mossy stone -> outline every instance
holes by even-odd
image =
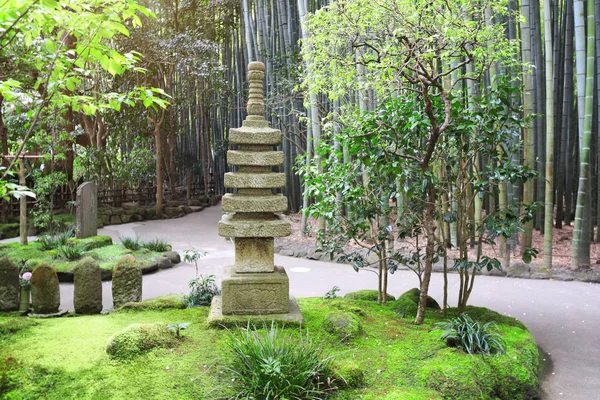
[[[351,292],[347,293],[344,297],[349,299],[369,301],[378,301],[378,290],[361,290],[359,291]],[[389,301],[394,301],[395,297],[389,294],[387,294],[386,298],[388,302]]]
[[[323,324],[324,330],[339,337],[341,340],[345,341],[354,337],[358,336],[362,329],[359,318],[354,313],[340,311],[328,314]]]
[[[139,264],[134,257],[130,255],[126,255],[117,261],[112,276],[112,285],[113,305],[115,309],[120,307],[129,302],[139,302],[142,298],[142,271]]]
[[[172,347],[177,343],[177,339],[169,330],[166,324],[160,323],[153,323],[151,324],[133,324],[118,332],[109,338],[106,348],[107,353],[113,358],[120,359],[131,359],[144,353],[154,348],[160,347],[167,348]]]
[[[58,312],[60,305],[60,292],[58,276],[54,268],[45,263],[41,263],[33,270],[31,280],[31,289],[32,307],[35,314],[53,314]]]
[[[118,310],[154,310],[177,309],[183,309],[187,308],[186,304],[184,303],[182,295],[177,294],[175,295],[171,295],[163,296],[138,302],[131,302],[124,305]]]
[[[20,290],[19,271],[16,265],[12,261],[5,257],[5,258],[0,259],[0,311],[15,311],[19,309],[19,296]]]
[[[88,256],[80,261],[74,271],[74,304],[75,312],[79,314],[99,314],[102,310],[102,288],[101,271],[99,266],[95,260]]]
[[[416,316],[419,300],[420,292],[418,288],[413,288],[402,294],[396,301],[392,303],[392,309],[403,318]],[[427,299],[426,308],[428,309],[437,310],[441,309],[438,303],[431,297],[427,295]]]
[[[363,386],[365,383],[365,371],[353,360],[344,360],[343,362],[335,363],[332,367],[332,374],[336,384],[340,388],[357,388]]]
[[[420,295],[420,290],[417,288],[412,288],[400,296],[399,299],[403,297],[406,298],[410,299],[416,303],[418,304]],[[432,309],[435,310],[440,310],[441,308],[439,305],[436,300],[429,296],[427,296],[426,308]]]

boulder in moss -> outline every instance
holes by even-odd
[[[112,285],[113,305],[115,309],[120,307],[129,302],[139,302],[142,298],[142,270],[136,259],[130,255],[124,255],[116,264],[112,276]]]
[[[396,301],[392,303],[392,309],[403,318],[411,317],[415,317],[417,312],[420,293],[419,289],[413,288],[406,292],[401,295]],[[438,303],[432,297],[428,296],[427,299],[426,308],[434,310],[439,310],[441,309]]]
[[[113,358],[125,360],[134,358],[154,348],[167,348],[175,346],[178,341],[174,334],[168,329],[166,324],[160,323],[153,323],[151,324],[133,324],[118,332],[109,338],[106,348],[107,353]]]
[[[349,299],[369,301],[378,301],[378,290],[361,290],[359,291],[351,292],[347,293],[344,297]],[[387,301],[394,301],[395,297],[389,294],[386,295]]]
[[[359,318],[354,313],[341,311],[339,312],[335,312],[328,314],[323,324],[324,330],[339,337],[341,340],[345,341],[354,337],[358,336],[362,329]]]
[[[41,263],[32,271],[31,284],[31,291],[32,307],[35,314],[54,314],[59,311],[60,303],[60,291],[58,277],[55,269],[46,263]]]
[[[102,288],[101,271],[97,262],[90,257],[86,257],[79,262],[74,271],[74,304],[75,312],[79,314],[99,314],[102,310]]]
[[[340,388],[357,388],[363,386],[365,383],[365,371],[353,360],[345,360],[341,362],[334,363],[332,367],[332,373],[336,386]]]
[[[12,261],[5,257],[5,258],[0,259],[0,311],[14,311],[19,309],[19,296],[20,290],[19,271],[16,265]]]

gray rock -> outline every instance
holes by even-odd
[[[32,307],[35,314],[51,314],[59,312],[60,300],[60,293],[58,276],[54,268],[45,263],[41,263],[32,271],[31,286],[31,291]]]
[[[138,222],[143,220],[143,217],[141,215],[137,214],[133,214],[132,216],[131,214],[131,221]]]
[[[317,252],[316,248],[310,248],[308,252],[307,253],[306,258],[310,259],[311,260],[319,260],[322,258],[323,254],[322,252]]]
[[[122,223],[126,223],[130,222],[131,216],[126,214],[121,216],[121,221]]]
[[[284,248],[279,251],[279,254],[285,256],[295,256],[295,253],[293,249],[288,248]]]
[[[14,311],[19,309],[19,296],[20,290],[19,271],[16,265],[7,258],[0,259],[0,311]]]
[[[101,271],[96,261],[89,257],[87,257],[80,261],[74,271],[74,304],[75,312],[79,314],[99,314],[102,310],[102,288]]]
[[[117,224],[121,224],[121,220],[120,216],[116,215],[112,215],[110,218],[110,224],[114,225]]]
[[[179,253],[175,251],[170,251],[163,254],[167,257],[168,257],[173,264],[177,264],[181,262],[181,258]]]
[[[137,210],[139,207],[139,203],[137,202],[126,202],[121,205],[123,209],[128,210]]]
[[[115,309],[129,302],[139,302],[142,298],[142,271],[138,263],[134,257],[130,255],[126,255],[117,262],[113,271],[112,278],[112,283],[113,305]]]
[[[572,274],[564,273],[556,273],[558,274],[553,274],[552,279],[562,281],[573,281],[574,279],[574,278]]]
[[[171,262],[170,258],[166,257],[161,257],[157,262],[159,269],[168,269],[173,267],[173,263]]]

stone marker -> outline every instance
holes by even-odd
[[[0,311],[14,311],[19,309],[19,294],[20,290],[19,271],[16,265],[7,258],[0,259]]]
[[[87,257],[80,261],[74,271],[74,309],[77,314],[99,314],[102,310],[102,290],[101,271],[99,266],[95,260],[89,257]]]
[[[76,199],[76,238],[83,238],[97,235],[97,188],[95,183],[90,182],[86,182],[78,187]]]
[[[282,135],[280,131],[270,128],[264,117],[265,108],[263,100],[264,64],[260,62],[251,62],[248,68],[248,75],[250,82],[249,99],[247,107],[248,115],[240,128],[230,129],[230,143],[240,148],[229,150],[227,155],[229,164],[240,166],[238,171],[225,174],[224,181],[225,187],[236,189],[235,194],[226,194],[222,199],[222,209],[224,213],[218,228],[219,236],[234,238],[235,250],[235,264],[225,269],[222,281],[222,297],[213,302],[210,319],[214,320],[226,315],[257,315],[272,314],[284,315],[298,308],[290,305],[296,300],[289,298],[289,280],[284,268],[274,266],[274,237],[283,237],[291,234],[290,224],[275,213],[287,211],[287,198],[280,194],[274,194],[272,190],[285,186],[285,173],[273,172],[273,168],[283,163],[283,153],[271,149],[281,143]],[[294,318],[301,320],[299,312]]]
[[[138,263],[134,257],[130,255],[124,256],[117,262],[113,271],[112,280],[113,307],[116,309],[129,302],[139,302],[142,298],[142,271]]]
[[[33,270],[31,280],[31,290],[32,306],[34,314],[51,314],[58,313],[60,304],[60,293],[58,276],[54,268],[45,263],[41,263]]]

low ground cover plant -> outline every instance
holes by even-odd
[[[324,349],[310,338],[307,331],[293,332],[287,332],[273,324],[269,328],[263,327],[260,331],[249,326],[245,329],[230,333],[229,348],[233,356],[231,365],[228,369],[234,377],[236,389],[236,398],[240,398],[306,400],[323,398],[329,390],[327,376],[331,362],[331,357],[324,353]]]
[[[188,307],[203,306],[210,306],[211,303],[214,296],[220,295],[220,290],[216,284],[214,275],[201,275],[189,281],[190,294],[184,295],[184,303],[186,303]]]
[[[444,331],[440,337],[441,340],[445,340],[448,347],[456,347],[466,352],[471,355],[475,354],[488,355],[495,354],[499,355],[504,353],[504,340],[501,335],[497,333],[497,326],[495,322],[491,321],[483,324],[473,320],[466,312],[458,317],[450,320],[437,323],[435,326]]]

